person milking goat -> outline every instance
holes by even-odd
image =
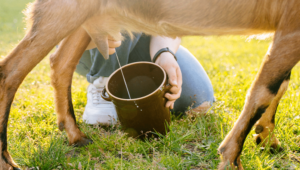
[[[90,124],[95,124],[99,123],[104,124],[115,124],[117,119],[117,114],[112,102],[109,102],[102,99],[100,94],[109,77],[119,66],[116,56],[118,56],[121,66],[123,66],[129,63],[140,61],[145,61],[154,62],[162,67],[166,72],[169,78],[168,83],[172,86],[169,93],[166,93],[165,96],[168,100],[165,106],[173,110],[171,111],[176,114],[183,114],[189,109],[196,112],[204,113],[208,111],[214,101],[213,89],[210,81],[205,71],[201,65],[191,53],[187,49],[180,45],[182,39],[178,38],[173,39],[168,37],[152,36],[146,35],[142,33],[134,33],[134,39],[125,34],[123,42],[114,40],[111,36],[108,36],[109,52],[110,56],[108,60],[105,60],[101,53],[97,49],[95,44],[91,42],[82,56],[76,69],[76,72],[81,75],[86,76],[87,80],[90,84],[87,89],[87,102],[83,116],[83,120]]]

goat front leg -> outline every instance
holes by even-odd
[[[13,160],[10,155],[7,149],[7,127],[8,119],[10,111],[11,104],[13,100],[15,93],[16,90],[11,89],[11,90],[4,87],[1,85],[5,85],[4,84],[2,77],[3,76],[2,63],[1,64],[0,71],[1,71],[0,75],[1,75],[0,79],[1,87],[1,92],[2,90],[1,96],[0,103],[1,101],[0,110],[0,149],[1,147],[0,154],[1,152],[0,159],[0,169],[2,170],[11,169],[15,170],[19,170],[18,166],[17,165]]]
[[[0,149],[0,169],[17,169],[18,166],[16,165],[7,150],[7,126],[10,110],[11,105],[13,101],[15,94],[18,88],[28,73],[43,59],[61,38],[67,34],[57,35],[56,37],[50,36],[51,30],[47,30],[41,31],[37,33],[39,27],[35,27],[35,30],[31,28],[31,30],[18,45],[5,59],[0,62]]]
[[[272,48],[270,49],[270,53],[265,56],[264,60],[259,72],[246,97],[245,105],[243,110],[241,114],[232,129],[223,141],[220,146],[218,150],[221,155],[222,161],[220,164],[219,169],[224,169],[228,166],[234,169],[243,169],[240,159],[240,154],[241,154],[244,142],[253,125],[260,119],[274,100],[279,91],[280,88],[285,80],[289,79],[290,71],[299,60],[300,58],[299,54],[300,52],[299,42],[300,44],[300,33],[296,34],[294,33],[291,35],[275,35],[274,43]]]
[[[50,61],[51,67],[51,82],[54,88],[56,111],[58,118],[58,126],[61,131],[64,129],[66,130],[69,140],[69,145],[78,146],[83,146],[92,143],[92,140],[88,139],[79,129],[77,125],[72,102],[71,93],[71,89],[72,77],[78,63],[83,53],[90,42],[90,37],[83,28],[80,27],[68,37],[64,39],[55,53],[51,55]]]
[[[31,13],[32,25],[27,34],[14,50],[3,60],[0,63],[0,170],[13,169],[17,169],[18,167],[9,154],[7,148],[7,126],[11,104],[18,88],[26,76],[50,51],[58,43],[65,37],[83,24],[83,23],[99,5],[96,0],[94,4],[87,3],[84,1],[75,1],[78,3],[70,3],[70,1],[63,0],[61,1],[36,1],[31,8]]]

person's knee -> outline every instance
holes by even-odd
[[[198,60],[184,47],[180,46],[176,54],[178,61],[182,74],[182,78],[183,80],[181,97],[175,103],[175,109],[176,113],[178,112],[182,112],[184,113],[191,110],[197,112],[206,113],[211,107],[214,101],[215,101],[213,89],[210,79]]]
[[[212,105],[212,103],[208,101],[206,101],[204,102],[198,106],[192,109],[191,110],[191,111],[199,113],[206,113],[211,109]]]

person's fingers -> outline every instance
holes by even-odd
[[[177,86],[179,85],[175,86],[172,86],[169,91],[170,92],[174,94],[179,93],[179,92],[181,88],[181,86]]]
[[[165,94],[165,97],[169,100],[176,100],[180,97],[181,93],[181,88],[180,91],[177,93],[172,94],[168,93]]]
[[[172,109],[174,108],[174,104],[176,100],[180,97],[181,93],[182,90],[180,88],[179,92],[174,94],[166,93],[165,96],[168,100],[166,104],[166,107]]]
[[[177,85],[180,89],[182,85],[182,75],[181,70],[178,65],[178,68],[176,69],[177,75],[177,77],[178,85]]]
[[[175,61],[173,56],[171,55],[167,55],[170,53],[161,53],[166,55],[164,56],[160,56],[156,62],[158,64],[165,70],[167,75],[168,75],[168,81],[171,86],[170,90],[165,94],[165,96],[168,100],[165,106],[168,108],[173,109],[175,101],[180,97],[181,93],[182,80],[182,76],[180,68],[177,62]]]
[[[109,40],[108,41],[109,48],[115,48],[120,46],[121,45],[121,41]]]
[[[177,80],[177,85],[176,86],[172,86],[170,90],[169,91],[174,94],[178,93],[181,89],[182,83],[182,74],[180,68],[177,68],[176,72]]]
[[[165,69],[166,72],[168,76],[169,80],[169,84],[172,86],[176,86],[178,85],[177,80],[176,68],[174,67],[169,67]]]
[[[170,109],[174,109],[174,105],[175,101],[167,101],[165,107]]]
[[[121,41],[116,41],[108,40],[109,48],[109,55],[114,54],[116,50],[114,49],[120,46],[121,45]]]
[[[181,81],[177,81],[178,80],[176,77],[177,80],[176,80],[176,84],[171,82],[174,82],[174,78],[173,81],[169,79],[169,84],[172,86],[169,91],[170,92],[174,94],[178,93],[180,91],[181,87]]]
[[[116,52],[115,48],[119,47],[121,45],[121,41],[116,41],[112,36],[108,35],[107,39],[108,38],[109,53],[109,55],[114,54]]]
[[[108,40],[114,40],[115,42],[115,39],[110,35],[107,36]],[[119,36],[121,36],[121,33],[119,31]]]
[[[115,53],[115,48],[109,48],[109,55],[111,55]]]
[[[167,101],[165,107],[168,108],[173,109],[171,108],[173,104],[175,101]]]

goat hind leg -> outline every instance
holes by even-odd
[[[222,157],[222,161],[220,164],[219,169],[223,169],[227,167],[228,162],[233,169],[243,169],[240,159],[240,155],[242,151],[244,142],[253,125],[259,120],[266,111],[270,105],[274,100],[283,82],[287,79],[290,74],[291,70],[300,59],[299,52],[300,54],[299,40],[300,42],[300,33],[298,32],[297,34],[287,35],[275,35],[274,42],[273,46],[270,51],[270,54],[265,57],[262,65],[258,74],[247,95],[244,108],[242,112],[231,131],[230,131],[221,144],[218,150]]]
[[[280,143],[279,141],[275,136],[274,131],[273,133],[275,126],[275,116],[277,109],[279,103],[286,90],[287,90],[290,77],[290,75],[288,75],[282,83],[279,89],[277,94],[266,111],[262,116],[257,122],[255,125],[255,131],[256,135],[255,136],[255,140],[257,144],[260,144],[265,147],[266,145],[270,144],[271,148],[270,152],[272,153],[275,151],[280,151],[284,150],[280,147]]]
[[[51,60],[51,81],[54,88],[55,99],[56,111],[58,118],[58,125],[60,130],[65,129],[67,133],[69,140],[69,145],[79,146],[83,146],[93,142],[89,139],[79,130],[77,125],[72,102],[71,93],[71,89],[72,77],[78,63],[84,51],[88,45],[91,39],[84,29],[80,27],[68,37],[64,39],[55,53],[51,55],[50,62]]]

